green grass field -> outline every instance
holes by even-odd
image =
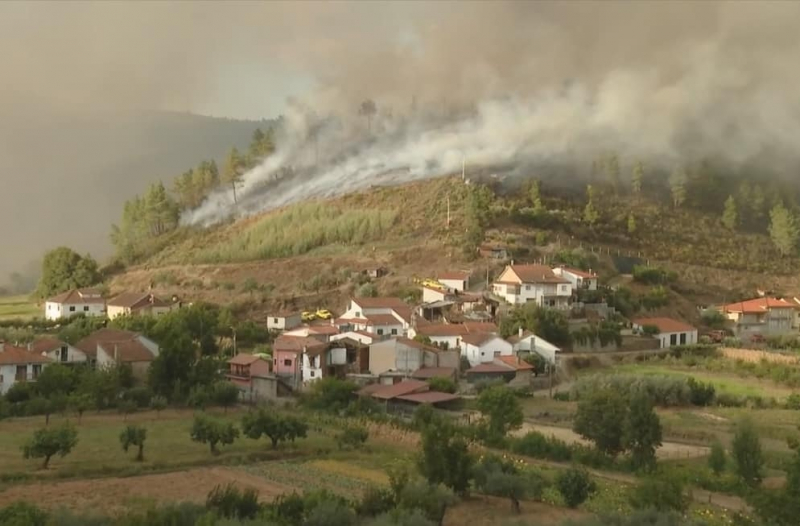
[[[43,308],[38,306],[25,295],[0,297],[0,320],[20,319],[24,319],[42,315]]]
[[[308,439],[298,441],[295,445],[284,445],[273,454],[267,440],[253,440],[241,437],[229,446],[222,446],[220,456],[212,456],[207,445],[191,441],[189,434],[194,415],[192,410],[166,410],[159,416],[150,411],[132,414],[123,422],[123,416],[113,413],[85,414],[80,425],[74,415],[68,418],[78,431],[78,444],[70,454],[63,458],[51,458],[50,467],[46,472],[40,469],[41,459],[23,460],[21,448],[35,430],[45,425],[45,418],[41,416],[5,420],[0,422],[0,478],[8,479],[34,477],[66,477],[105,474],[123,474],[127,471],[167,470],[195,465],[237,463],[250,455],[264,459],[285,457],[331,446],[332,440],[318,431],[310,430]],[[145,445],[145,462],[134,463],[132,451],[125,455],[120,445],[119,434],[129,422],[145,426],[148,433]],[[220,409],[207,412],[221,419],[238,423],[244,410],[230,411],[226,416]],[[67,418],[52,415],[49,426],[61,425]]]

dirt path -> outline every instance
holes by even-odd
[[[520,429],[512,433],[516,436],[521,436],[531,431],[536,431],[547,436],[552,436],[569,444],[576,443],[587,445],[591,444],[568,428],[544,425],[525,422]],[[709,454],[709,448],[702,446],[691,445],[674,442],[664,442],[658,450],[656,454],[659,459],[669,459],[692,458],[702,457]]]
[[[96,509],[111,512],[121,510],[132,501],[139,499],[160,502],[176,502],[185,501],[204,503],[208,494],[215,486],[233,483],[241,488],[252,488],[258,491],[261,500],[269,501],[284,493],[290,492],[294,489],[236,469],[221,467],[209,467],[169,473],[120,478],[105,478],[38,483],[13,486],[0,492],[0,508],[16,500],[28,500],[48,508],[64,507],[75,511]]]

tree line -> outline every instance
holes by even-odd
[[[157,250],[159,241],[178,227],[181,213],[198,207],[211,193],[224,188],[230,188],[233,201],[237,201],[236,190],[244,174],[275,151],[275,132],[272,127],[264,131],[257,127],[247,151],[241,153],[235,146],[230,150],[221,169],[217,165],[216,160],[205,160],[176,177],[169,188],[161,181],[152,184],[142,196],[137,195],[125,202],[119,224],[112,225],[111,237],[118,259],[125,264],[129,264]]]

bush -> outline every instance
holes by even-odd
[[[260,506],[258,502],[258,494],[255,489],[251,488],[239,489],[232,482],[224,486],[218,485],[207,495],[206,504],[207,509],[215,512],[218,516],[226,518],[233,518],[242,520],[255,518],[260,510]]]
[[[635,281],[646,284],[663,284],[675,282],[677,279],[677,273],[671,271],[667,271],[658,267],[652,267],[636,265],[633,269],[633,277]]]
[[[687,381],[690,391],[690,401],[692,405],[703,407],[704,406],[708,406],[712,404],[714,400],[716,392],[714,386],[710,383],[706,384],[698,381],[691,376]]]
[[[366,428],[359,426],[348,426],[335,438],[340,449],[356,449],[363,445],[367,441],[369,434]]]
[[[634,508],[643,510],[652,509],[663,512],[668,511],[684,512],[688,505],[688,502],[683,492],[683,484],[678,478],[661,474],[656,476],[647,478],[643,480],[635,487],[630,499],[631,504]]]
[[[337,412],[345,410],[354,400],[354,394],[359,387],[354,383],[349,381],[340,380],[336,378],[329,377],[324,378],[312,383],[310,392],[304,397],[303,401],[309,408],[329,412]]]
[[[144,409],[149,407],[153,394],[151,389],[142,385],[141,387],[136,387],[126,390],[123,394],[123,399],[135,403],[136,407],[140,409]]]
[[[361,286],[360,286],[357,292],[357,297],[378,297],[378,292],[377,287],[372,283],[367,283]]]
[[[556,486],[560,494],[562,495],[567,506],[574,509],[588,499],[590,495],[596,491],[596,484],[585,470],[573,467],[568,470],[560,472],[556,479]]]
[[[692,405],[693,399],[700,402],[707,402],[709,398],[716,396],[713,386],[709,384],[705,384],[690,377],[683,377],[664,375],[650,375],[644,376],[632,374],[596,374],[580,377],[573,385],[569,395],[572,400],[580,400],[591,394],[601,390],[608,389],[618,392],[625,396],[640,394],[648,396],[655,405],[667,407]]]
[[[536,431],[532,431],[519,438],[512,440],[511,445],[511,450],[515,453],[535,458],[546,459],[561,462],[572,460],[573,455],[573,451],[570,445],[554,437],[548,437]]]
[[[358,515],[364,517],[373,517],[387,513],[395,507],[395,498],[393,492],[383,488],[369,487],[364,493],[357,507]]]
[[[455,393],[457,389],[457,385],[451,378],[443,377],[434,377],[429,380],[428,383],[432,391],[436,391],[448,393]]]

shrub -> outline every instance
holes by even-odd
[[[364,493],[357,507],[358,515],[364,517],[374,517],[391,511],[395,506],[395,498],[393,492],[383,488],[373,487],[369,487]]]
[[[570,392],[570,399],[575,400],[580,400],[591,394],[601,390],[608,389],[620,393],[624,396],[643,394],[649,397],[655,405],[667,407],[692,405],[693,395],[697,401],[706,401],[709,396],[715,396],[713,386],[685,377],[662,375],[650,375],[644,376],[632,374],[597,374],[580,377],[573,385]],[[694,384],[694,396],[692,386]]]
[[[356,449],[363,445],[367,441],[369,434],[366,428],[359,426],[348,426],[337,436],[336,440],[340,449]]]
[[[44,511],[33,505],[23,501],[11,503],[8,507],[0,508],[0,524],[11,526],[45,526],[48,522],[48,514]]]
[[[456,383],[450,378],[444,377],[434,377],[429,380],[428,383],[432,391],[436,391],[448,393],[455,393],[457,389]]]
[[[226,485],[217,485],[208,495],[206,501],[206,507],[210,510],[214,511],[218,516],[226,518],[233,518],[241,520],[255,518],[260,510],[260,506],[258,502],[258,495],[255,489],[251,488],[239,489],[231,482]]]
[[[536,458],[547,459],[562,462],[571,460],[574,452],[569,444],[554,437],[548,437],[536,431],[532,431],[519,438],[515,439],[511,442],[511,450],[515,453]]]
[[[671,271],[667,271],[658,267],[652,267],[636,265],[633,269],[633,277],[635,281],[647,284],[660,284],[671,283],[677,280],[677,273]]]
[[[691,377],[687,381],[690,391],[690,401],[692,405],[699,406],[708,406],[712,404],[716,393],[714,386],[710,383],[706,384],[698,381]]]
[[[136,407],[142,409],[147,408],[149,405],[153,394],[150,388],[143,386],[136,387],[126,390],[123,394],[123,399],[135,403]]]
[[[596,491],[596,485],[587,472],[583,469],[573,467],[568,470],[560,472],[556,479],[556,487],[564,499],[566,505],[571,508],[575,508],[588,499],[590,495]]]
[[[377,297],[378,293],[377,287],[372,283],[367,283],[361,286],[360,286],[357,292],[357,297]]]
[[[631,504],[634,508],[643,510],[652,509],[659,511],[674,511],[683,512],[689,504],[683,492],[683,484],[678,478],[661,474],[657,476],[646,478],[636,485],[630,499]]]

